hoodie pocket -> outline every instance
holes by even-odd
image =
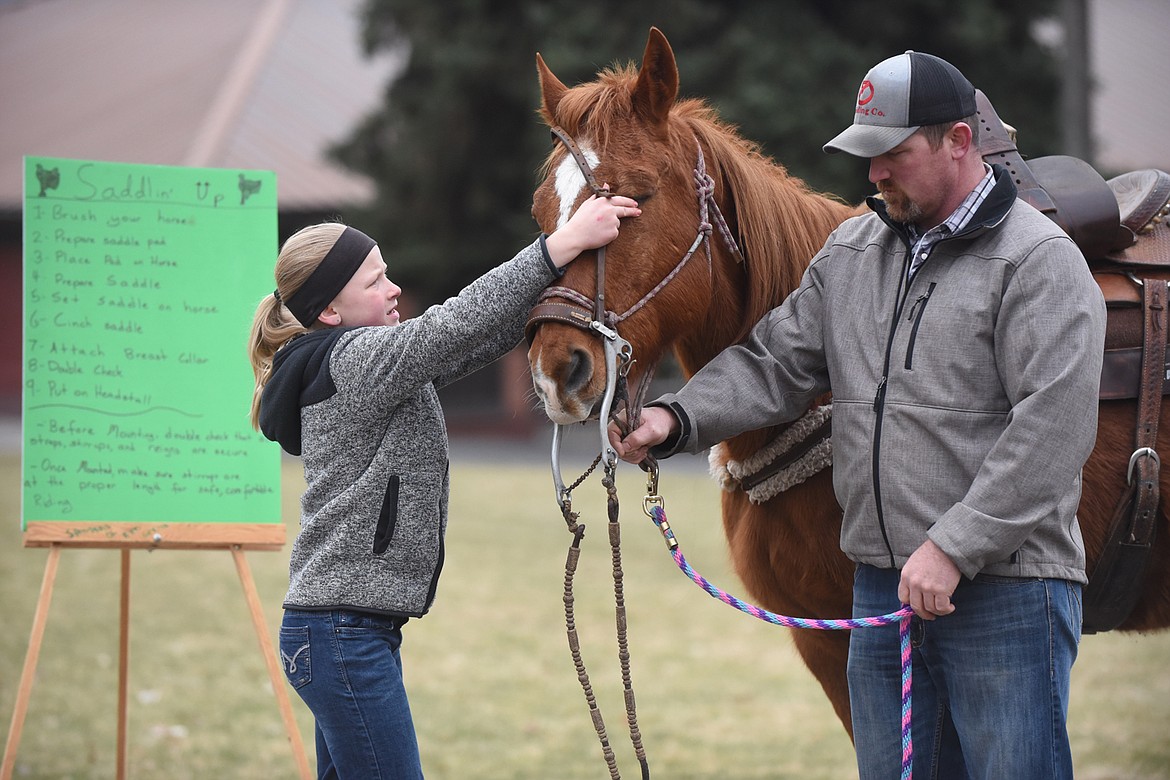
[[[400,479],[398,475],[391,475],[384,496],[374,537],[373,552],[380,555],[388,549],[395,530],[398,510]]]

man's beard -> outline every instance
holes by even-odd
[[[892,188],[880,191],[886,206],[887,214],[894,220],[905,224],[915,223],[923,217],[923,212],[920,206],[900,191]]]

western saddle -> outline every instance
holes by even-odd
[[[1086,162],[1067,156],[1040,157],[1025,162],[1015,144],[1014,131],[1001,121],[984,93],[976,91],[980,125],[979,149],[987,162],[1005,167],[1016,180],[1019,196],[1052,219],[1072,238],[1088,261],[1094,277],[1103,292],[1107,307],[1107,327],[1100,393],[1101,401],[1137,400],[1133,453],[1126,467],[1127,485],[1116,506],[1106,547],[1092,571],[1084,596],[1084,632],[1092,633],[1114,629],[1127,618],[1137,602],[1155,538],[1158,512],[1160,460],[1157,445],[1162,396],[1170,391],[1170,357],[1167,353],[1166,304],[1170,267],[1170,174],[1154,169],[1135,171],[1106,181]]]

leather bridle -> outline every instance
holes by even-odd
[[[709,276],[713,273],[710,237],[713,227],[708,217],[713,214],[728,249],[738,262],[743,263],[744,258],[714,198],[714,181],[707,172],[701,145],[696,137],[697,160],[694,175],[699,208],[699,222],[695,239],[674,268],[654,287],[625,312],[618,314],[608,309],[605,302],[606,247],[596,249],[596,291],[592,299],[571,288],[556,285],[546,288],[531,311],[525,326],[525,332],[530,344],[538,326],[544,322],[560,322],[597,334],[602,338],[606,367],[606,389],[599,412],[602,457],[608,467],[617,463],[617,453],[609,443],[607,431],[614,399],[634,362],[632,347],[617,331],[617,326],[642,308],[679,274],[702,245],[707,256]],[[600,197],[612,197],[614,193],[598,183],[590,165],[571,135],[558,126],[551,126],[551,132],[575,161],[592,193]],[[554,428],[552,459],[558,504],[563,504],[568,497],[559,467],[559,454],[562,425]],[[634,399],[628,399],[629,419],[636,420],[653,371],[652,366],[644,374]]]

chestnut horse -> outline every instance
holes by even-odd
[[[630,381],[634,385],[670,349],[688,378],[724,348],[742,339],[758,319],[795,289],[807,265],[837,224],[861,210],[811,190],[722,122],[702,100],[678,99],[678,69],[668,41],[652,28],[640,67],[603,70],[594,81],[568,89],[537,55],[544,120],[574,140],[600,183],[640,201],[642,216],[625,224],[619,237],[607,248],[604,291],[607,310],[628,313],[617,327],[634,350]],[[758,505],[734,486],[722,493],[723,522],[735,569],[750,596],[768,610],[785,615],[831,619],[851,616],[853,565],[838,548],[842,514],[833,494],[831,471],[826,469]],[[601,337],[571,324],[545,320],[534,324],[528,356],[536,390],[551,421],[565,425],[595,416],[607,387]],[[1133,448],[1134,402],[1102,402],[1098,443],[1083,473],[1083,498],[1079,513],[1091,572],[1103,549],[1115,503],[1125,487],[1126,466]],[[847,731],[851,732],[846,676],[847,632],[793,630],[793,641],[805,664],[819,681]],[[546,162],[546,178],[534,194],[533,214],[543,231],[553,231],[588,192],[573,157],[558,142]],[[1170,627],[1170,567],[1149,566],[1143,596],[1121,630],[1141,631]],[[718,228],[688,262],[679,264],[695,240],[700,219],[695,169],[700,152],[713,187],[711,222],[717,206],[731,233],[725,242]],[[771,440],[779,429],[747,432],[720,445],[712,459],[744,461]],[[585,256],[569,266],[559,285],[592,300],[596,291],[596,262]],[[1160,535],[1152,553],[1154,562],[1168,559],[1167,534]],[[1162,495],[1170,495],[1170,479],[1162,478]],[[1164,410],[1161,429],[1170,427]],[[1157,522],[1167,527],[1162,508]]]

